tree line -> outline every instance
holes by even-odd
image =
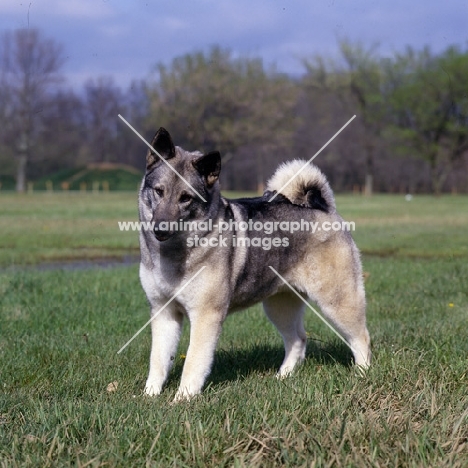
[[[468,192],[468,50],[453,46],[436,55],[427,48],[418,51],[410,47],[390,57],[379,56],[377,47],[367,47],[344,40],[339,43],[340,58],[335,60],[317,55],[303,60],[304,72],[301,77],[292,77],[264,64],[260,58],[236,57],[231,51],[215,47],[207,52],[192,53],[176,58],[169,64],[157,64],[147,79],[133,82],[125,89],[117,86],[111,77],[90,78],[80,90],[71,88],[63,77],[64,52],[62,46],[33,28],[6,32],[0,40],[0,175],[15,176],[17,191],[25,191],[26,180],[34,180],[56,171],[93,163],[114,162],[143,169],[145,146],[116,116],[121,113],[148,140],[160,125],[169,130],[177,144],[187,149],[220,150],[223,156],[222,187],[231,190],[262,190],[264,183],[280,162],[293,158],[310,159],[351,116],[358,116],[314,161],[326,173],[336,191],[391,192]]]

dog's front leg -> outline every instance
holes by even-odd
[[[174,401],[189,400],[191,397],[200,393],[207,377],[210,373],[216,347],[221,331],[224,318],[224,313],[217,311],[204,311],[191,316],[190,342],[184,366],[180,385],[176,394]]]
[[[169,305],[154,318],[151,323],[152,337],[152,342],[150,358],[150,366],[149,375],[146,383],[145,390],[146,394],[152,396],[160,394],[163,386],[173,365],[182,328],[183,320],[183,315],[174,309]],[[152,317],[159,309],[159,307],[152,307],[151,313]]]

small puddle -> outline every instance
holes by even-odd
[[[75,271],[100,268],[103,269],[108,269],[135,265],[140,262],[140,256],[125,256],[119,259],[113,258],[85,259],[80,259],[63,261],[45,262],[35,264],[15,265],[4,267],[0,267],[0,272],[29,271],[27,270],[42,271],[60,270],[67,271]]]

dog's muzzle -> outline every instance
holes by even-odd
[[[154,228],[154,233],[157,240],[161,242],[168,240],[169,238],[173,236],[175,232],[174,231],[162,230],[157,229],[157,227]]]

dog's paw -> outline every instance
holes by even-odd
[[[284,367],[286,368],[281,367],[279,371],[275,374],[276,379],[281,380],[288,378],[293,372],[294,370],[294,368],[288,367]]]
[[[189,402],[192,396],[183,394],[176,393],[176,394],[173,400],[172,401],[171,405],[175,405],[184,402]]]
[[[147,382],[145,386],[145,390],[144,391],[145,395],[150,396],[156,396],[160,394],[162,389],[161,386],[153,382]]]
[[[196,392],[190,390],[186,388],[179,388],[177,391],[173,401],[173,405],[174,404],[182,402],[187,402],[193,399],[198,395],[200,394],[200,391]]]
[[[354,374],[359,377],[366,377],[367,373],[369,369],[369,365],[365,364],[367,365],[355,365],[354,368]]]
[[[181,392],[179,389],[176,394],[174,398],[172,403],[175,404],[183,402],[187,402],[191,400],[194,396],[186,392]]]

